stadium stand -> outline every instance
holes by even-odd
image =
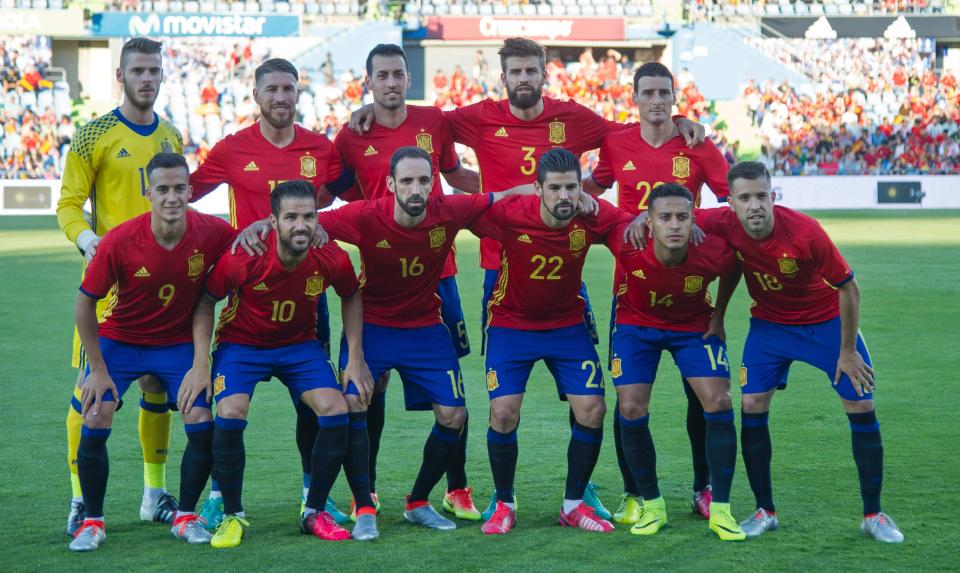
[[[804,0],[777,0],[773,1],[757,0],[683,0],[684,20],[713,21],[724,19],[753,19],[765,16],[857,16],[899,14],[939,14],[949,11],[950,3],[946,0],[825,0],[809,2]]]

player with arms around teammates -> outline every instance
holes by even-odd
[[[349,201],[359,198],[376,199],[393,196],[387,185],[392,157],[395,151],[404,146],[416,146],[425,151],[432,160],[432,181],[431,196],[443,194],[440,179],[441,175],[453,187],[466,193],[478,193],[480,176],[462,165],[456,152],[443,112],[432,106],[407,105],[405,98],[411,80],[404,51],[395,44],[379,44],[367,55],[365,84],[373,97],[373,122],[367,134],[360,135],[349,129],[341,129],[335,140],[335,145],[346,166],[356,173],[357,187],[341,197]],[[449,252],[436,291],[440,299],[441,318],[450,333],[456,355],[461,358],[471,352],[456,279],[455,245]],[[443,503],[444,509],[462,519],[479,520],[481,515],[474,505],[465,470],[469,419],[464,422],[457,451],[447,473],[447,488]],[[370,474],[371,486],[375,491],[377,456],[384,425],[385,395],[390,372],[380,378],[368,411],[368,426],[371,444]]]
[[[740,277],[732,248],[720,237],[708,236],[700,245],[692,245],[694,195],[677,183],[664,183],[650,193],[646,223],[652,237],[650,246],[642,250],[626,245],[617,232],[611,234],[608,244],[625,276],[616,300],[616,324],[611,341],[611,373],[618,396],[623,450],[644,502],[631,532],[638,535],[656,535],[667,523],[666,507],[658,487],[656,452],[649,426],[649,403],[662,352],[668,351],[702,404],[706,426],[705,445],[714,497],[709,506],[709,526],[722,540],[737,541],[746,538],[730,511],[729,497],[736,461],[736,432],[729,388],[729,372],[723,323],[726,307]],[[707,288],[710,283],[720,277],[717,308],[712,306]]]
[[[769,172],[761,162],[740,162],[728,172],[731,209],[721,208],[698,212],[697,222],[706,233],[720,235],[735,249],[753,304],[740,375],[742,412],[741,445],[744,462],[757,505],[756,513],[740,525],[748,538],[757,537],[780,526],[772,496],[771,462],[772,448],[768,423],[771,401],[778,386],[786,383],[791,362],[802,361],[824,371],[841,400],[851,428],[853,456],[858,470],[863,511],[860,533],[884,542],[899,543],[905,538],[889,516],[881,511],[880,498],[883,474],[883,447],[873,399],[875,380],[870,357],[859,330],[860,290],[852,270],[822,227],[813,218],[774,203]]]
[[[153,109],[163,78],[161,55],[162,44],[147,38],[138,38],[127,41],[121,50],[116,76],[123,89],[123,101],[116,109],[82,126],[72,141],[64,169],[61,196],[57,206],[58,223],[66,236],[85,256],[84,269],[95,256],[102,236],[117,225],[149,211],[152,205],[146,197],[147,187],[146,167],[153,156],[160,152],[182,152],[182,139],[177,129],[157,116]],[[144,493],[140,510],[141,520],[171,523],[178,503],[165,489],[165,467],[169,446],[172,418],[167,405],[175,397],[166,395],[161,383],[148,375],[140,380],[141,394],[139,417],[139,433],[144,462]],[[68,461],[71,474],[72,498],[67,524],[67,534],[73,536],[84,521],[85,509],[77,468],[77,455],[83,422],[80,399],[87,354],[75,329],[72,365],[79,370],[67,417]],[[105,293],[97,308],[99,319],[116,302],[115,293]],[[87,222],[83,209],[89,199],[92,220]]]
[[[578,215],[576,204],[582,193],[579,161],[571,152],[557,148],[544,153],[539,162],[535,196],[511,197],[495,204],[470,228],[479,236],[496,238],[503,246],[504,255],[496,289],[489,302],[490,320],[487,328],[486,379],[490,403],[490,427],[488,431],[488,450],[496,491],[496,509],[482,527],[485,535],[507,534],[516,524],[514,483],[518,454],[517,431],[524,392],[533,364],[542,359],[555,378],[559,395],[568,400],[575,416],[567,457],[568,468],[565,494],[559,518],[561,525],[599,532],[613,531],[613,525],[582,500],[600,451],[605,411],[603,377],[597,354],[582,315],[584,303],[579,295],[583,265],[590,244],[603,243],[615,227],[632,217],[601,201],[597,217]]]
[[[599,164],[592,174],[584,179],[584,190],[597,196],[616,182],[618,207],[631,214],[638,215],[647,210],[652,190],[665,183],[677,183],[686,187],[693,195],[694,206],[699,206],[701,189],[706,183],[721,202],[727,198],[728,188],[726,180],[727,162],[711,140],[690,148],[671,118],[671,110],[676,102],[673,75],[667,67],[657,62],[648,62],[636,69],[633,80],[634,93],[633,98],[640,116],[640,122],[620,130],[607,132],[600,150]],[[687,398],[687,430],[691,448],[694,471],[692,504],[694,511],[708,518],[712,496],[705,445],[706,424],[701,403],[690,384],[685,379],[683,385]],[[619,508],[612,518],[618,523],[633,524],[638,520],[642,497],[623,455],[620,426],[621,418],[614,414],[614,433],[617,456],[625,490]],[[611,342],[616,321],[617,295],[628,281],[620,267],[614,270],[613,297],[610,319]]]
[[[277,185],[271,193],[273,233],[265,239],[270,248],[261,256],[241,252],[220,258],[207,280],[206,293],[194,312],[195,362],[184,384],[196,391],[208,391],[211,384],[210,346],[216,301],[229,296],[216,330],[216,348],[212,356],[213,392],[217,405],[213,445],[213,476],[221,487],[225,516],[210,541],[215,548],[239,546],[247,525],[241,499],[245,466],[244,433],[250,401],[257,383],[275,376],[314,411],[319,429],[314,439],[309,490],[300,522],[301,531],[328,540],[347,540],[352,534],[339,526],[325,509],[328,493],[343,466],[358,506],[358,518],[352,536],[361,541],[379,537],[366,473],[369,447],[364,414],[374,384],[364,360],[362,344],[362,307],[359,284],[347,254],[334,244],[311,248],[317,231],[316,218],[317,206],[316,189],[307,181],[288,181]],[[318,299],[329,285],[341,296],[345,339],[351,353],[341,381],[315,333]]]
[[[272,229],[271,222],[270,192],[280,183],[289,180],[303,180],[311,182],[318,190],[317,200],[320,207],[327,207],[336,195],[350,188],[354,180],[353,173],[344,168],[339,155],[328,138],[296,124],[299,74],[295,66],[287,60],[276,58],[264,61],[254,72],[253,98],[261,110],[258,122],[223,139],[214,146],[206,160],[191,176],[191,183],[196,190],[193,201],[198,200],[225,182],[229,187],[230,219],[235,228],[243,230],[237,242],[248,254],[263,254],[269,249],[262,240]],[[313,444],[318,430],[314,412],[294,394],[291,385],[291,399],[296,407],[296,442],[301,458],[303,486],[301,514],[309,485]],[[208,500],[202,510],[208,528],[213,529],[222,521],[223,503],[215,482]],[[318,301],[317,335],[329,355],[330,345],[329,313],[324,293]],[[328,499],[328,511],[342,522],[348,518]]]
[[[180,494],[182,502],[172,529],[173,535],[190,543],[208,543],[211,535],[201,527],[193,508],[208,479],[212,462],[213,426],[209,392],[185,396],[180,384],[194,362],[191,311],[201,297],[208,270],[233,241],[234,232],[223,219],[186,210],[190,193],[188,163],[180,154],[160,153],[152,157],[144,172],[149,182],[147,198],[151,203],[151,211],[112,228],[99,242],[97,255],[87,269],[76,302],[76,325],[87,355],[86,376],[81,386],[83,423],[78,451],[78,472],[87,515],[69,547],[74,551],[95,551],[105,538],[103,505],[109,471],[106,443],[118,403],[134,380],[147,374],[156,377],[170,398],[177,398],[188,438],[181,464]],[[112,292],[118,302],[98,326],[97,302],[105,297]]]

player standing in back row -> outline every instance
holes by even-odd
[[[646,211],[651,191],[665,183],[678,183],[692,192],[695,207],[699,205],[701,189],[705,183],[719,200],[724,201],[729,193],[726,178],[728,164],[711,140],[689,148],[669,115],[676,101],[673,76],[667,67],[657,62],[648,62],[637,68],[633,80],[634,93],[633,100],[638,108],[640,123],[621,130],[608,133],[601,146],[599,164],[591,176],[584,179],[584,190],[597,196],[616,182],[618,207],[634,216]],[[702,405],[690,384],[685,379],[683,385],[687,398],[686,425],[692,453],[694,471],[692,507],[694,511],[708,518],[712,494],[705,446],[706,426]],[[619,508],[612,518],[618,523],[633,524],[638,520],[642,497],[625,460],[621,439],[621,416],[614,415],[614,429],[616,452],[625,490]],[[628,282],[621,267],[614,270],[613,295],[610,318],[610,335],[611,347],[615,330],[618,294]]]
[[[182,152],[182,140],[178,130],[155,113],[153,107],[163,80],[161,43],[144,37],[127,41],[121,50],[116,76],[123,89],[123,101],[117,108],[81,127],[72,142],[66,158],[60,199],[57,206],[58,223],[67,237],[85,257],[84,268],[93,259],[102,236],[115,226],[150,210],[150,203],[146,198],[147,186],[146,167],[153,156],[160,152]],[[176,397],[167,395],[155,377],[145,376],[140,382],[139,434],[144,463],[144,493],[140,510],[141,520],[171,522],[178,503],[165,489],[165,467],[169,447],[172,416],[167,405]],[[85,351],[75,329],[72,364],[79,371],[67,417],[68,458],[73,496],[67,524],[67,533],[72,536],[84,520],[85,512],[77,470],[77,451],[81,437],[80,387],[86,366]],[[116,300],[114,293],[107,293],[97,306],[99,318]],[[92,221],[87,223],[83,209],[89,198]]]
[[[407,105],[405,97],[411,81],[403,48],[392,44],[379,44],[368,54],[366,64],[366,85],[373,97],[373,123],[367,134],[359,135],[349,129],[341,129],[335,140],[335,145],[346,166],[356,174],[356,187],[341,198],[349,201],[357,198],[376,199],[393,196],[387,185],[392,156],[398,148],[414,145],[428,153],[432,164],[432,196],[443,196],[440,175],[453,187],[466,193],[478,193],[479,178],[476,172],[465,169],[456,153],[443,112],[432,106]],[[456,249],[454,245],[448,254],[436,292],[440,299],[441,318],[449,331],[457,357],[463,357],[471,352],[456,279]],[[469,419],[464,422],[457,451],[447,471],[447,491],[443,504],[444,509],[462,519],[480,520],[480,514],[474,506],[465,470]],[[370,439],[370,470],[371,490],[375,492],[377,456],[384,425],[385,395],[389,371],[378,381],[376,391],[366,414]]]
[[[870,357],[859,331],[860,291],[852,270],[824,230],[811,217],[774,203],[769,172],[761,162],[741,162],[732,167],[728,174],[731,207],[697,212],[697,223],[705,232],[723,237],[735,250],[754,304],[740,372],[742,400],[741,440],[742,456],[757,505],[754,515],[740,525],[748,538],[757,537],[780,526],[772,496],[771,462],[772,450],[768,421],[771,401],[778,386],[785,383],[792,361],[802,361],[823,371],[839,395],[850,424],[853,454],[859,477],[863,509],[862,533],[883,542],[900,543],[905,538],[889,516],[881,512],[880,497],[883,475],[883,447],[873,399],[875,381]]]

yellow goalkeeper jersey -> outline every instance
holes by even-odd
[[[74,244],[81,231],[91,228],[101,238],[110,229],[149,210],[151,205],[145,196],[147,187],[146,166],[155,154],[162,151],[182,153],[182,139],[178,130],[171,124],[155,115],[152,125],[136,125],[125,119],[117,108],[113,111],[89,122],[79,129],[71,143],[64,170],[61,193],[57,208],[58,223],[68,239]],[[88,198],[91,204],[92,226],[85,220],[83,208]]]

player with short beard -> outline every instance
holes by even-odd
[[[147,181],[145,169],[152,157],[159,152],[182,152],[181,135],[174,126],[158,117],[153,108],[163,80],[161,43],[145,38],[137,38],[124,43],[115,77],[123,89],[124,99],[117,108],[81,127],[72,142],[66,160],[57,212],[58,223],[67,237],[85,257],[83,271],[94,257],[102,236],[112,228],[150,210],[150,202],[146,199]],[[177,507],[176,500],[165,491],[165,471],[172,419],[168,406],[176,398],[167,395],[155,377],[146,376],[140,380],[141,394],[139,418],[139,433],[144,462],[144,494],[140,511],[141,520],[171,522]],[[74,535],[84,520],[85,510],[77,470],[77,452],[81,437],[80,388],[87,356],[75,329],[72,365],[79,370],[67,418],[68,462],[71,474],[72,500],[67,525],[67,535]],[[116,304],[115,293],[110,293],[98,302],[97,311],[100,319],[108,307]],[[90,200],[91,222],[87,222],[83,207]]]
[[[270,193],[281,182],[289,180],[307,180],[318,190],[317,202],[321,208],[331,204],[334,195],[351,188],[354,174],[344,168],[336,150],[327,138],[296,124],[299,72],[288,60],[270,58],[255,69],[253,95],[261,114],[258,122],[223,139],[214,146],[206,160],[190,177],[195,193],[191,201],[197,201],[223,183],[229,184],[230,220],[234,227],[243,231],[238,238],[239,245],[249,253],[263,254],[267,249],[262,240],[270,230]],[[293,399],[297,408],[296,439],[302,462],[303,494],[305,499],[309,479],[311,448],[317,431],[316,418],[300,401]],[[319,298],[317,335],[328,352],[330,346],[329,319],[325,294]],[[222,516],[222,502],[214,490],[202,512],[209,528],[215,528]],[[347,518],[331,503],[328,510],[342,522]]]

